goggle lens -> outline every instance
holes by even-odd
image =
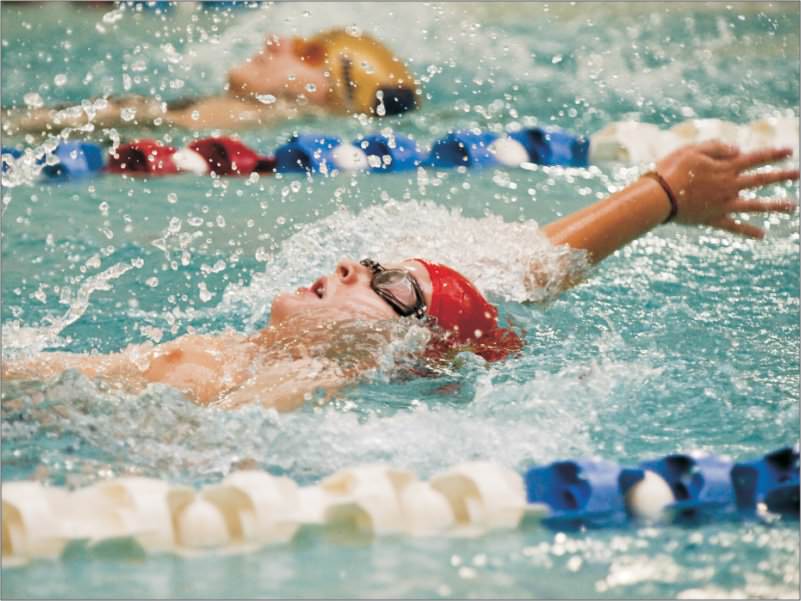
[[[421,319],[425,314],[426,306],[422,291],[413,276],[407,271],[400,269],[386,269],[376,262],[369,259],[364,259],[360,263],[374,272],[371,284],[372,289],[394,309],[399,315],[404,316],[414,315]]]
[[[391,294],[396,299],[408,307],[414,307],[416,303],[416,296],[415,291],[407,273],[400,270],[387,270],[375,274],[373,281],[373,286]]]

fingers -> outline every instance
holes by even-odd
[[[794,201],[783,199],[745,199],[739,198],[730,204],[727,208],[730,212],[745,213],[779,212],[784,213],[793,213],[798,209],[798,205]]]
[[[749,169],[779,161],[791,156],[793,152],[791,148],[767,148],[743,154],[737,157],[734,162],[735,168],[739,171],[744,171]]]
[[[738,222],[731,218],[727,217],[723,217],[709,223],[710,226],[737,234],[752,238],[761,239],[764,237],[765,233],[761,228],[747,223]]]
[[[740,175],[736,179],[737,188],[741,190],[751,188],[787,181],[793,181],[799,178],[799,169],[792,169],[790,170],[781,170],[744,175]]]
[[[736,147],[722,142],[718,140],[708,140],[695,146],[696,150],[714,159],[729,159],[735,157],[739,154],[739,149]]]

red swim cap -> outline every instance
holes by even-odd
[[[143,139],[127,144],[123,144],[118,147],[115,154],[110,155],[106,170],[113,173],[168,175],[178,173],[178,169],[172,158],[176,151],[174,147],[164,145],[160,142],[152,139]]]
[[[437,324],[448,333],[446,345],[452,347],[464,346],[489,361],[499,360],[522,349],[523,343],[517,334],[508,328],[498,327],[498,309],[484,297],[467,278],[445,265],[434,263],[418,258],[416,260],[425,265],[432,283],[432,299],[427,314],[435,319]]]

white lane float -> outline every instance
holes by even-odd
[[[123,477],[101,482],[71,493],[60,511],[70,538],[74,540],[84,539],[91,545],[104,540],[120,538],[132,538],[147,551],[157,552],[171,550],[175,545],[175,536],[170,508],[170,497],[185,498],[195,493],[187,487],[173,487],[161,480],[139,477]]]
[[[650,470],[645,470],[643,478],[629,489],[625,496],[625,505],[632,516],[648,521],[659,521],[664,515],[664,510],[676,500],[670,487],[662,477]]]
[[[400,491],[418,478],[409,471],[378,464],[373,464],[346,468],[322,480],[318,488],[319,493],[307,494],[306,498],[320,504],[306,513],[318,517],[317,523],[326,526],[352,530],[362,535],[381,535],[402,533],[405,529],[405,520],[400,501]]]
[[[516,528],[524,517],[547,514],[545,507],[539,504],[527,504],[524,484],[521,475],[506,467],[489,462],[480,461],[459,464],[431,478],[431,487],[447,499],[454,515],[457,528],[465,535],[482,533],[487,530],[500,528],[505,529]]]
[[[336,169],[347,172],[354,171],[364,171],[368,169],[369,165],[367,156],[363,150],[351,144],[342,144],[331,151],[332,161]]]
[[[3,482],[2,491],[2,548],[4,564],[8,558],[23,560],[34,557],[49,558],[56,558],[60,556],[69,539],[64,531],[63,520],[59,519],[57,507],[63,505],[63,497],[69,493],[60,489],[46,487],[35,481]]]
[[[496,159],[502,165],[512,167],[517,167],[524,163],[531,162],[528,150],[519,142],[507,136],[502,136],[489,145],[489,149]]]
[[[225,478],[221,484],[208,486],[201,491],[202,499],[215,506],[223,517],[231,540],[240,544],[254,544],[258,545],[289,542],[299,527],[298,504],[300,499],[297,484],[289,478],[273,476],[267,473],[256,470],[244,470],[235,472]]]
[[[783,147],[793,148],[794,157],[798,158],[799,150],[798,130],[799,122],[797,117],[769,117],[742,125],[719,119],[693,119],[682,122],[665,131],[654,124],[626,121],[612,123],[590,136],[590,160],[592,164],[607,162],[636,163],[647,163],[656,161],[681,146],[716,139],[728,144],[737,145],[744,153],[764,148]]]

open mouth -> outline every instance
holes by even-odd
[[[325,278],[321,277],[313,283],[310,289],[320,299],[324,298],[325,290]]]

